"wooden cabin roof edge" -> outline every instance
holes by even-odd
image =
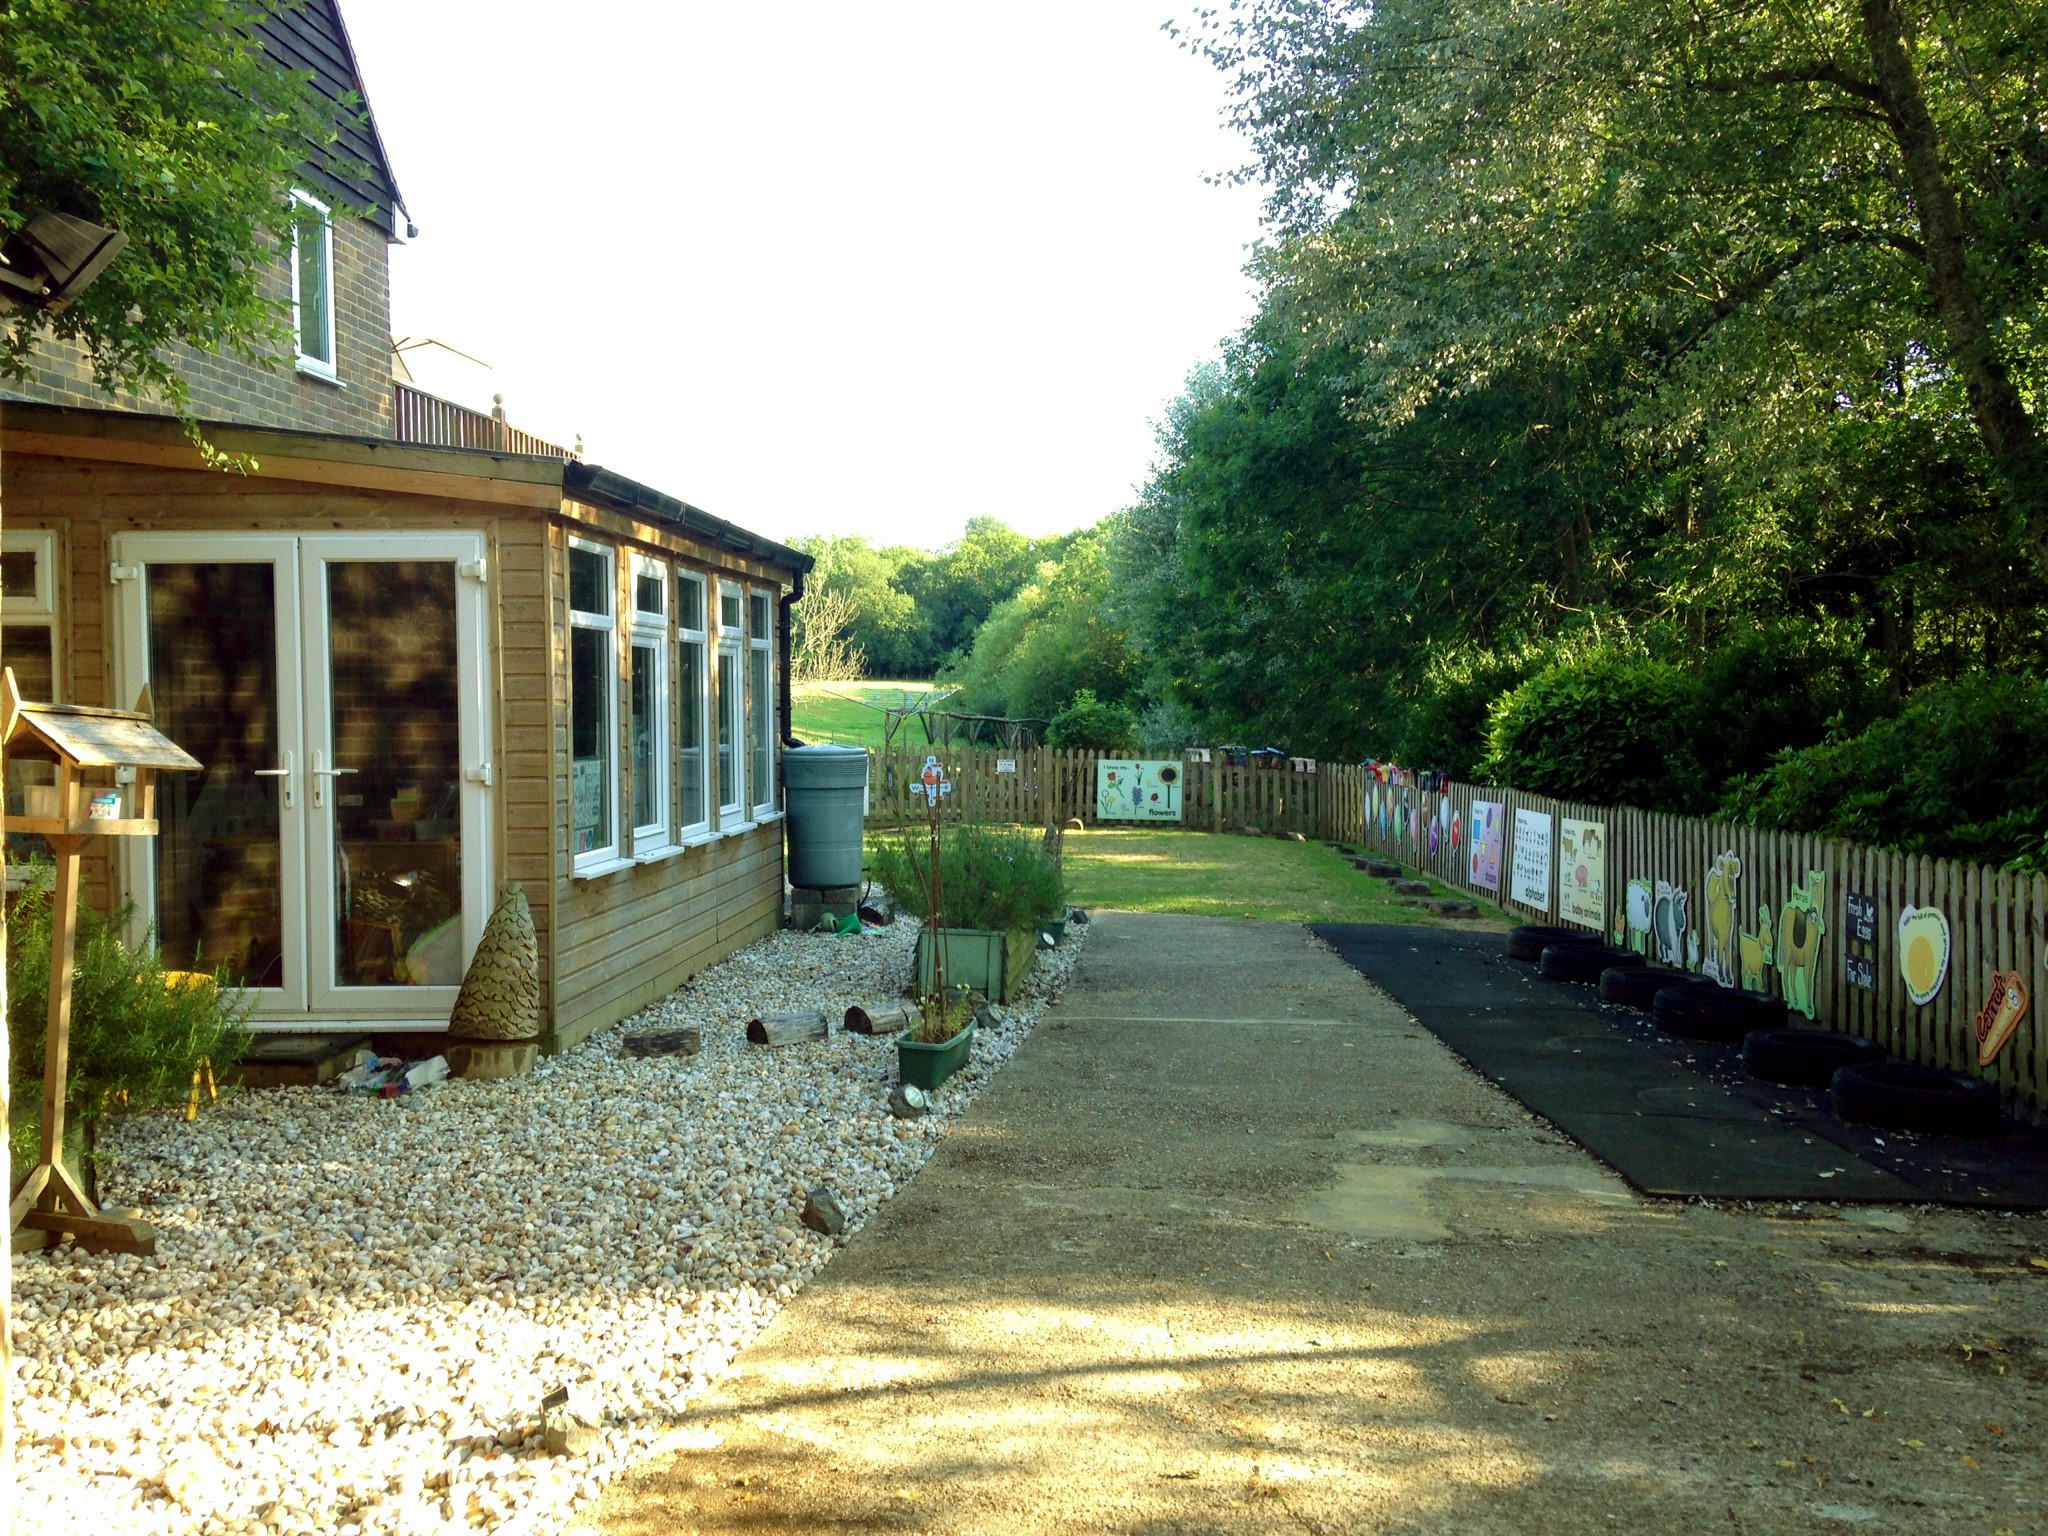
[[[601,466],[571,460],[563,464],[562,481],[565,496],[584,504],[665,524],[693,538],[799,574],[808,572],[816,563],[812,556],[716,517],[696,507]]]

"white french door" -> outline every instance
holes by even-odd
[[[128,851],[127,885],[173,967],[228,967],[255,996],[257,1027],[302,1028],[323,1023],[432,1027],[443,1025],[491,904],[490,815],[482,536],[469,534],[235,535],[147,533],[117,536],[114,554],[120,613],[119,681],[124,701],[149,686],[157,724],[201,760],[202,772],[159,780],[159,835]]]

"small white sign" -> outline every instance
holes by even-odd
[[[1008,757],[999,757],[996,761],[996,767],[995,771],[999,774],[1015,774],[1017,770],[1017,759]]]
[[[1550,815],[1517,808],[1515,815],[1511,895],[1516,902],[1547,914],[1551,909],[1552,821]]]

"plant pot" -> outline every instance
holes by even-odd
[[[1036,953],[1037,929],[1017,929],[1008,933],[969,929],[946,929],[942,931],[946,947],[946,981],[951,988],[965,986],[1001,1003],[1013,1000],[1029,972]],[[919,935],[916,959],[917,993],[928,997],[936,988],[930,947],[933,930],[927,929]]]
[[[1068,924],[1071,907],[1063,910],[1060,916],[1045,923],[1042,931],[1051,937],[1055,945],[1063,943]]]
[[[901,1035],[897,1042],[900,1082],[929,1091],[938,1087],[963,1066],[968,1059],[975,1035],[975,1026],[970,1020],[961,1031],[945,1042],[933,1044],[914,1041]]]

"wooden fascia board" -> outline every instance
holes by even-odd
[[[489,473],[450,468],[430,452],[421,453],[396,444],[389,450],[369,444],[336,443],[332,453],[317,458],[263,450],[261,443],[237,444],[231,434],[210,434],[216,446],[230,452],[250,451],[258,466],[248,479],[334,486],[549,509],[558,507],[562,498],[558,464],[486,456]],[[209,471],[195,448],[181,438],[173,443],[87,433],[8,430],[0,431],[0,448],[5,454],[126,464],[235,476],[235,471]]]
[[[697,537],[667,524],[649,522],[568,498],[561,499],[558,520],[570,529],[598,531],[623,542],[635,543],[673,558],[682,558],[712,570],[736,575],[754,583],[786,590],[791,584],[791,573],[783,567],[752,559],[724,546]]]

